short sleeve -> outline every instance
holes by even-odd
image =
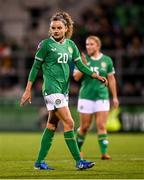
[[[37,51],[35,55],[35,59],[40,61],[44,61],[44,60],[46,56],[46,44],[44,40],[40,42],[37,48]]]
[[[109,57],[108,69],[107,73],[110,74],[114,74],[115,72],[115,71],[112,59]]]

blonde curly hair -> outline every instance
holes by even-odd
[[[56,20],[63,22],[64,24],[67,28],[68,29],[65,35],[66,38],[71,38],[71,37],[73,33],[73,25],[74,23],[71,17],[68,13],[64,12],[57,12],[51,17],[50,22],[54,21],[58,21]],[[50,31],[49,30],[49,35],[51,35]]]

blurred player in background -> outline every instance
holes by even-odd
[[[80,126],[77,131],[77,141],[80,152],[84,142],[86,134],[89,128],[92,121],[93,116],[95,117],[98,136],[98,140],[101,152],[101,159],[110,159],[110,155],[107,154],[108,138],[106,127],[106,123],[108,118],[108,114],[110,109],[109,94],[109,89],[112,95],[113,106],[116,108],[119,106],[119,102],[117,97],[116,82],[114,74],[115,73],[113,65],[111,58],[101,53],[100,48],[101,50],[101,42],[99,38],[95,36],[89,36],[86,40],[86,45],[87,55],[82,54],[82,57],[83,61],[92,71],[97,73],[97,74],[107,78],[108,80],[108,87],[106,86],[101,82],[96,79],[93,79],[79,71],[78,69],[75,69],[73,75],[75,80],[77,81],[81,79],[81,86],[79,94],[78,105],[77,109],[80,115]],[[83,156],[82,153],[81,151],[81,156]]]
[[[85,169],[90,168],[96,163],[83,160],[80,156],[80,152],[75,139],[74,132],[74,122],[71,115],[70,111],[68,107],[68,97],[69,81],[70,71],[69,64],[73,61],[80,71],[87,74],[91,78],[95,78],[107,84],[107,80],[89,69],[86,65],[82,63],[79,51],[74,42],[70,40],[73,30],[73,22],[69,14],[62,12],[58,12],[52,16],[50,22],[49,35],[48,39],[43,40],[39,45],[35,56],[35,60],[29,75],[28,82],[24,93],[21,99],[21,107],[27,101],[31,104],[31,91],[33,82],[34,82],[39,70],[42,68],[43,77],[44,81],[43,86],[43,94],[49,115],[48,121],[42,137],[41,144],[39,152],[38,157],[34,165],[35,169],[54,170],[50,167],[44,161],[47,154],[51,146],[54,134],[59,120],[61,121],[64,127],[64,137],[67,145],[73,157],[76,162],[76,169]]]

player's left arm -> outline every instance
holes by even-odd
[[[117,91],[116,80],[114,74],[108,74],[107,78],[108,80],[108,85],[110,86],[108,86],[112,96],[112,100],[114,108],[118,108],[119,104],[118,96],[117,95]]]
[[[107,72],[108,86],[112,96],[112,100],[114,108],[117,108],[119,106],[119,102],[117,94],[117,88],[115,76],[114,73],[115,75],[115,70],[112,59],[109,57],[107,57],[108,61],[106,62],[108,63],[107,66],[108,64],[107,68]]]

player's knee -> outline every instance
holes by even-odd
[[[67,126],[70,128],[68,129],[74,129],[74,122],[71,118],[70,120],[69,118]]]
[[[63,122],[64,128],[66,131],[70,131],[70,130],[74,129],[74,123],[73,119],[69,118],[71,119],[67,119],[64,123]]]
[[[105,124],[100,124],[99,123],[98,128],[100,131],[104,131],[106,127]]]
[[[48,123],[47,126],[48,129],[55,131],[57,127],[55,124],[52,124]]]
[[[81,128],[81,129],[84,135],[85,134],[86,134],[89,128],[89,125],[87,123],[86,125]]]

